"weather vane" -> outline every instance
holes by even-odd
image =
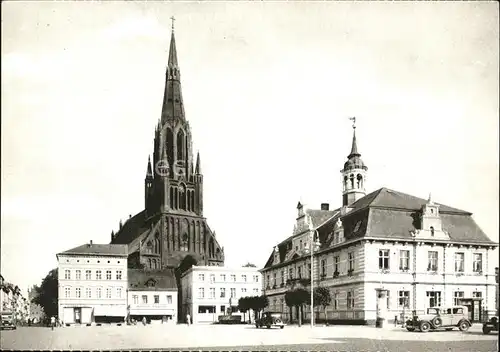
[[[353,121],[353,126],[352,126],[354,130],[356,128],[356,124],[355,126],[356,122],[356,117],[350,117],[349,120]]]
[[[173,16],[171,17],[170,18],[172,22],[172,31],[174,31],[174,25],[175,17]]]

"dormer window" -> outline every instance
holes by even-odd
[[[434,236],[434,233],[435,231],[433,226],[430,227],[431,235],[432,236]]]

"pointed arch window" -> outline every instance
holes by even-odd
[[[172,187],[170,187],[170,192],[169,190],[170,196],[169,198],[170,202],[170,208],[174,209],[174,191]]]
[[[171,170],[173,170],[174,154],[174,136],[172,130],[169,128],[167,128],[166,137],[166,143],[168,162]]]
[[[182,234],[180,250],[183,251],[188,251],[189,249],[189,237],[187,233]]]
[[[177,141],[176,145],[177,149],[177,160],[184,160],[185,158],[185,135],[183,130],[182,129],[177,132]]]

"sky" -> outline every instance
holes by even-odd
[[[1,93],[1,274],[25,289],[40,282],[50,269],[57,267],[56,254],[87,242],[109,243],[111,230],[117,230],[119,222],[144,209],[144,181],[148,156],[153,150],[154,129],[160,115],[170,36],[171,16],[175,16],[175,31],[186,116],[192,128],[194,150],[200,150],[204,180],[204,214],[225,250],[227,266],[238,266],[251,262],[262,268],[275,245],[292,234],[299,199],[312,209],[327,201],[332,209],[341,205],[341,169],[350,151],[352,133],[350,117],[356,115],[358,150],[368,168],[367,191],[385,187],[426,199],[431,191],[434,201],[472,212],[475,220],[490,238],[498,242],[498,177],[499,83],[498,4],[494,2],[380,2],[289,3],[205,2],[182,3],[134,2],[2,2]]]

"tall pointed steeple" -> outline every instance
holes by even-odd
[[[357,126],[353,125],[353,135],[351,151],[348,157],[348,159],[350,159],[356,156],[360,158],[361,154],[359,154],[357,149],[356,132],[356,127]]]
[[[201,166],[200,155],[198,151],[197,153],[197,157],[195,170],[195,174],[199,175],[200,173],[201,175]]]
[[[174,30],[173,21],[168,60],[168,65],[166,71],[166,79],[162,111],[161,123],[163,124],[167,119],[173,119],[177,118],[185,121],[185,118],[180,79],[180,71],[178,63],[177,53]]]
[[[151,162],[150,156],[148,156],[148,164],[147,169],[146,178],[153,178],[153,176]]]

